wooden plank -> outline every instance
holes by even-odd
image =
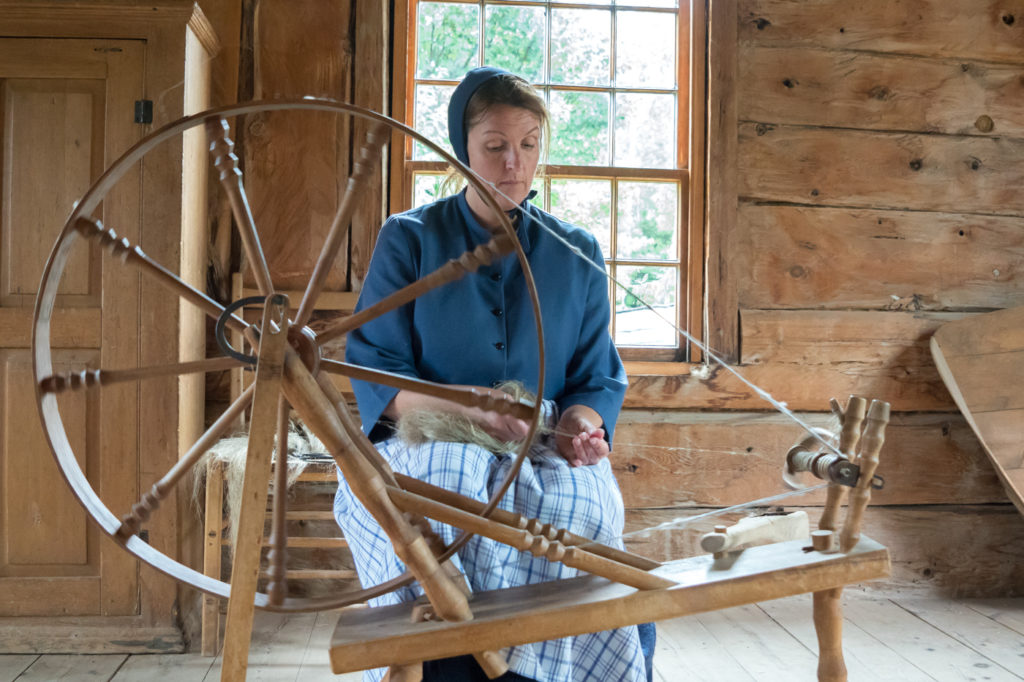
[[[745,121],[895,131],[930,132],[966,135],[990,134],[1024,138],[1024,114],[1016,104],[1020,97],[1019,67],[857,52],[840,52],[798,47],[741,47],[739,58],[739,118]]]
[[[736,88],[736,2],[717,2],[710,5],[708,33],[708,59],[709,63],[707,121],[706,223],[702,226],[706,250],[706,326],[703,330],[703,342],[727,361],[737,358],[739,342],[737,324],[737,279],[734,261],[737,220],[738,179],[737,174],[738,154]]]
[[[50,343],[52,348],[97,348],[100,342],[100,310],[96,308],[64,308],[56,312],[51,322],[50,333]],[[33,309],[29,307],[9,308],[0,308],[0,338],[4,338],[4,347],[29,347],[31,342],[31,324]]]
[[[946,599],[900,598],[895,602],[902,608],[992,662],[992,667],[1001,667],[1007,671],[1021,671],[1021,661],[1024,657],[1024,637],[960,602]]]
[[[544,640],[587,631],[714,610],[854,582],[885,574],[888,569],[888,553],[883,547],[865,539],[848,555],[803,553],[801,540],[752,548],[732,560],[713,562],[710,557],[699,557],[660,567],[656,572],[679,583],[667,589],[638,591],[591,576],[512,588],[494,592],[477,592],[473,601],[473,621],[410,623],[407,604],[342,615],[332,640],[331,661],[334,671],[348,671],[386,663],[399,664],[420,661],[430,655],[447,656],[466,652],[468,638],[476,648],[495,649],[512,644]]]
[[[944,325],[931,339],[931,349],[939,372],[957,404],[978,436],[1004,484],[1008,495],[1024,514],[1024,419],[1024,402],[1019,398],[1024,358],[1024,308],[1014,308]]]
[[[0,640],[3,644],[3,653],[16,654],[41,653],[95,654],[132,653],[148,654],[181,653],[185,648],[181,630],[177,625],[157,626],[149,625],[144,617],[103,616],[89,618],[27,617],[0,618]]]
[[[978,612],[1020,635],[1024,635],[1024,603],[1020,599],[1015,600],[1005,599],[980,599],[962,600],[963,603]]]
[[[996,0],[920,0],[911,7],[885,0],[868,0],[854,4],[840,0],[813,0],[795,3],[784,0],[739,0],[739,37],[741,42],[762,45],[796,45],[912,54],[1017,63],[1021,62],[1020,46],[1024,40],[1024,26],[1020,20],[1024,10],[1019,4]]]
[[[353,56],[353,72],[358,75],[353,80],[352,103],[380,113],[388,113],[389,17],[389,3],[381,0],[363,0],[355,4],[355,34]],[[351,233],[350,277],[352,289],[358,291],[366,274],[377,235],[386,215],[387,177],[387,152],[383,149],[376,158],[378,165],[360,195],[358,204],[352,218]],[[353,155],[357,154],[370,127],[369,122],[361,119],[353,122],[352,148]],[[404,46],[399,46],[399,52],[405,53]]]
[[[690,616],[657,622],[657,637],[654,660],[654,680],[661,682],[677,682],[682,679],[694,682],[753,682],[754,678],[742,666],[739,653],[728,650],[712,635],[697,616]]]
[[[738,160],[738,196],[758,200],[853,207],[905,209],[1024,216],[1024,198],[1016,190],[1024,181],[1024,171],[1016,161],[1024,155],[1024,139],[892,133],[748,123],[739,125]]]
[[[863,374],[847,372],[841,364],[822,365],[811,367],[787,364],[737,366],[732,368],[746,379],[797,411],[819,411],[830,396],[840,397],[854,394],[876,396],[890,402],[894,411],[950,411],[955,404],[939,384],[925,384],[905,375],[899,368],[867,368]],[[629,386],[625,399],[624,407],[639,409],[757,410],[774,409],[751,388],[721,366],[713,365],[705,373],[703,365],[692,366],[650,363],[634,366],[629,375]]]
[[[348,118],[331,113],[307,112],[270,112],[246,118],[245,138],[246,186],[274,284],[284,288],[305,288],[339,204],[340,180],[347,176],[349,152]],[[341,37],[348,34],[350,3],[323,3],[318,0],[270,0],[256,4],[254,51],[254,98],[313,95],[345,101],[349,100],[350,44]],[[340,263],[328,276],[327,289],[345,289],[346,264]],[[296,229],[301,227],[304,239],[294,239]],[[250,274],[246,271],[246,281],[251,283]]]
[[[124,654],[108,654],[80,655],[52,655],[42,656],[19,677],[19,681],[30,682],[53,682],[57,680],[106,681],[110,679],[127,658]]]
[[[25,670],[40,657],[35,654],[6,654],[0,656],[0,681],[5,682],[12,682]]]
[[[336,612],[318,612],[296,676],[293,682],[318,682],[325,679],[336,679],[340,682],[357,682],[362,679],[361,673],[349,673],[336,678],[332,676],[328,652],[332,634],[335,628],[338,617]]]
[[[1024,589],[1024,526],[1013,505],[945,505],[902,507],[868,507],[863,528],[869,535],[889,548],[892,555],[892,574],[890,578],[870,582],[865,589],[927,596],[990,597],[1021,593]],[[734,522],[740,515],[711,517],[671,531],[638,531],[676,519],[684,519],[712,510],[705,508],[667,510],[627,510],[626,522],[626,549],[660,561],[698,554],[700,534],[711,530],[714,524]],[[812,527],[816,526],[821,509],[807,507]],[[802,508],[781,501],[790,511]]]
[[[919,670],[883,641],[879,641],[871,632],[872,623],[867,623],[867,629],[844,613],[843,634],[844,659],[849,673],[849,680],[864,680],[899,679],[905,682],[932,682],[933,678]],[[759,603],[759,608],[788,633],[812,651],[817,651],[818,644],[812,618],[812,595],[807,594]],[[868,603],[867,613],[884,600],[867,598],[863,595],[847,591],[842,598],[844,604],[854,600]],[[814,668],[809,668],[807,678],[813,677]]]
[[[780,628],[761,610],[754,605],[746,605],[698,615],[698,620],[725,650],[732,652],[754,680],[812,679],[817,666],[816,647],[808,648]]]
[[[611,462],[627,508],[655,508],[732,505],[786,491],[781,476],[787,451],[806,435],[804,431],[783,415],[756,413],[724,414],[627,410],[620,415]],[[1008,500],[995,471],[966,421],[958,413],[894,415],[888,428],[878,473],[889,482],[884,489],[873,492],[875,504],[942,504],[954,500],[962,504],[1004,503]],[[794,503],[802,506],[824,504],[824,491],[797,498]],[[814,427],[827,427],[832,418],[822,414],[798,415]]]
[[[130,656],[111,678],[111,682],[135,682],[143,680],[161,680],[165,682],[202,682],[215,679],[209,674],[215,662],[212,657],[193,655],[171,654],[141,655]]]
[[[931,626],[922,629],[920,620],[893,602],[879,602],[872,604],[857,600],[850,600],[843,606],[848,619],[857,622],[881,642],[897,651],[913,665],[936,680],[961,679],[974,679],[983,673],[986,680],[999,681],[1021,680],[1019,676],[983,655],[964,645],[938,628]]]
[[[307,644],[317,617],[317,613],[283,614],[258,611],[255,616],[248,660],[247,679],[275,682],[294,681],[296,676],[295,670],[303,661]],[[216,679],[221,675],[222,661],[219,657],[210,671],[210,679]]]
[[[1024,238],[1018,218],[942,213],[815,207],[762,205],[745,202],[739,208],[741,268],[748,274],[739,286],[741,305],[745,308],[862,308],[906,310],[983,309],[1018,306],[1024,295]]]
[[[791,363],[805,365],[816,365],[840,362],[846,365],[865,364],[879,368],[899,365],[905,372],[918,375],[929,370],[937,378],[927,341],[937,328],[948,322],[969,317],[969,313],[953,313],[858,311],[793,311],[741,310],[741,333],[743,340],[741,362],[746,364],[767,363]]]

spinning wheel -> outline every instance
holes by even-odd
[[[873,465],[861,475],[840,553],[823,544],[807,555],[801,543],[774,551],[767,570],[739,562],[714,576],[706,563],[671,568],[495,507],[517,473],[540,421],[540,401],[528,403],[395,375],[322,357],[322,345],[424,294],[514,253],[520,264],[536,322],[538,352],[537,395],[543,395],[544,345],[539,303],[529,264],[507,216],[469,169],[411,129],[378,114],[339,102],[305,99],[254,103],[211,110],[171,123],[140,141],[102,175],[72,212],[45,267],[34,319],[33,355],[37,393],[44,429],[63,475],[86,511],[108,535],[137,557],[174,578],[229,601],[224,660],[224,678],[244,677],[253,607],[280,611],[321,610],[364,601],[416,580],[424,590],[430,608],[417,607],[418,622],[410,622],[407,604],[343,617],[331,652],[335,672],[472,652],[491,676],[503,672],[504,660],[481,650],[597,630],[789,594],[838,588],[849,582],[885,575],[889,563],[885,549],[866,539],[858,543],[860,517],[868,498]],[[341,245],[356,201],[383,146],[394,130],[426,144],[465,176],[495,213],[499,223],[490,240],[381,301],[314,334],[307,325]],[[227,119],[253,113],[293,109],[329,112],[369,120],[371,127],[303,298],[291,313],[288,299],[274,289],[228,134]],[[262,322],[252,325],[184,281],[91,216],[121,177],[153,147],[201,125],[206,130],[212,155],[264,306]],[[117,259],[217,321],[217,327],[242,333],[256,352],[249,358],[229,349],[220,357],[148,367],[85,369],[56,373],[50,343],[50,321],[63,271],[75,247],[99,243]],[[227,369],[255,362],[255,381],[130,509],[109,506],[81,469],[66,432],[57,395],[101,391],[120,384]],[[274,494],[268,591],[257,592],[264,517],[271,477],[278,492],[285,489],[286,466],[271,467],[275,436],[281,453],[291,409],[327,447],[358,498],[380,523],[409,572],[398,579],[340,596],[316,599],[288,598],[286,582],[286,494]],[[526,420],[532,426],[511,470],[486,505],[395,473],[366,438],[328,375],[335,374],[437,396]],[[139,537],[140,529],[212,446],[249,409],[249,443],[231,584],[209,578],[163,554]],[[561,584],[530,585],[499,595],[474,595],[472,606],[447,560],[474,532],[590,574]],[[888,411],[872,407],[863,459],[876,462]],[[464,530],[447,548],[430,530],[426,517]],[[862,421],[848,420],[839,449],[853,456]],[[828,500],[834,517],[839,493]],[[383,635],[367,639],[368,626]],[[834,623],[835,611],[822,622]]]

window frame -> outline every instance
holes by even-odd
[[[609,179],[613,182],[639,180],[664,180],[677,182],[679,186],[676,260],[663,262],[677,268],[677,323],[692,336],[703,340],[705,327],[705,275],[706,271],[704,214],[706,59],[706,4],[700,0],[680,0],[677,10],[677,39],[676,80],[677,112],[689,112],[688,116],[677,115],[676,146],[676,168],[659,169],[606,166],[569,166],[550,164],[545,167],[543,180],[547,188],[552,178]],[[391,116],[412,126],[415,87],[416,33],[416,12],[419,2],[432,0],[395,0]],[[412,206],[415,172],[444,172],[444,162],[412,159],[413,139],[395,133],[390,157],[389,184],[389,213],[404,211]],[[676,347],[644,347],[616,345],[626,363],[642,371],[647,361],[664,368],[668,363],[689,364],[700,360],[700,352],[679,335]],[[650,9],[627,3],[604,4],[564,3],[553,0],[549,5],[557,8],[619,10]],[[615,92],[664,92],[656,88],[576,87],[551,84],[556,89]],[[622,266],[660,264],[664,261],[647,261],[613,257],[615,252],[605,255],[606,262]],[[518,6],[543,5],[542,0],[486,0],[491,4]],[[480,5],[483,10],[484,0],[440,0],[446,2]],[[615,297],[610,288],[613,320],[615,316]],[[617,219],[613,191],[612,226]]]

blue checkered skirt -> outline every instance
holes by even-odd
[[[624,521],[623,501],[607,458],[593,466],[571,467],[557,452],[550,438],[534,446],[513,485],[499,503],[499,507],[620,548]],[[513,647],[505,651],[512,671],[540,682],[645,682],[645,667],[636,627],[630,627]],[[461,443],[435,442],[411,446],[394,437],[376,445],[394,470],[484,502],[501,483],[514,460],[513,454],[496,455],[478,446]],[[467,578],[473,591],[490,590],[573,577],[579,572],[560,563],[551,562],[476,535],[451,559]],[[341,476],[334,506],[334,514],[351,548],[361,583],[367,587],[393,578],[405,571],[383,530],[359,502]],[[373,607],[412,600],[423,594],[417,583],[372,600]],[[447,544],[460,533],[449,526],[431,521],[432,527]],[[366,672],[364,681],[377,682],[383,677],[384,668]]]

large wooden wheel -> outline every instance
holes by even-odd
[[[473,272],[479,267],[514,253],[519,260],[536,321],[538,353],[538,394],[543,394],[544,346],[538,298],[530,268],[510,222],[478,178],[456,159],[411,129],[379,114],[340,102],[304,99],[252,103],[210,110],[173,122],[145,137],[108,168],[72,211],[45,267],[34,318],[33,353],[37,398],[45,431],[60,470],[80,503],[101,529],[138,558],[178,580],[218,597],[253,593],[256,607],[279,611],[320,610],[360,602],[418,579],[433,602],[466,603],[451,579],[437,568],[470,535],[465,532],[451,547],[441,548],[418,514],[403,514],[390,502],[388,490],[407,489],[430,494],[423,484],[394,474],[365,436],[329,377],[330,373],[440,396],[465,404],[521,417],[533,425],[513,468],[488,504],[469,513],[488,517],[517,473],[540,418],[540,401],[528,404],[354,366],[321,355],[322,345],[432,290]],[[128,268],[135,268],[175,296],[217,320],[217,327],[242,333],[254,348],[255,380],[169,470],[154,481],[141,481],[148,489],[130,509],[108,505],[82,469],[67,434],[57,394],[74,393],[61,401],[73,400],[114,385],[238,367],[247,360],[232,352],[198,361],[141,367],[85,369],[55,373],[49,325],[62,275],[74,252],[97,242]],[[186,479],[205,453],[236,424],[240,415],[250,410],[249,450],[246,467],[245,496],[254,496],[253,508],[264,507],[240,518],[234,566],[238,567],[241,552],[250,555],[246,565],[258,565],[263,536],[263,517],[272,476],[278,478],[277,490],[284,490],[285,467],[279,465],[271,475],[271,452],[276,434],[285,433],[290,407],[328,448],[359,497],[382,524],[411,573],[387,583],[341,595],[315,599],[286,597],[286,494],[274,495],[268,592],[256,592],[256,573],[250,571],[240,592],[235,573],[230,584],[206,576],[155,549],[138,535],[152,514]],[[500,224],[491,240],[378,303],[314,333],[307,326],[341,245],[357,198],[367,182],[381,150],[396,130],[430,147],[466,177],[495,212]],[[274,289],[228,131],[228,118],[279,110],[311,110],[364,119],[371,125],[338,211],[303,296],[289,317],[289,301]],[[250,325],[233,312],[235,305],[222,306],[159,263],[92,217],[119,179],[155,147],[197,127],[206,131],[212,160],[231,205],[235,226],[264,303],[263,322]]]

